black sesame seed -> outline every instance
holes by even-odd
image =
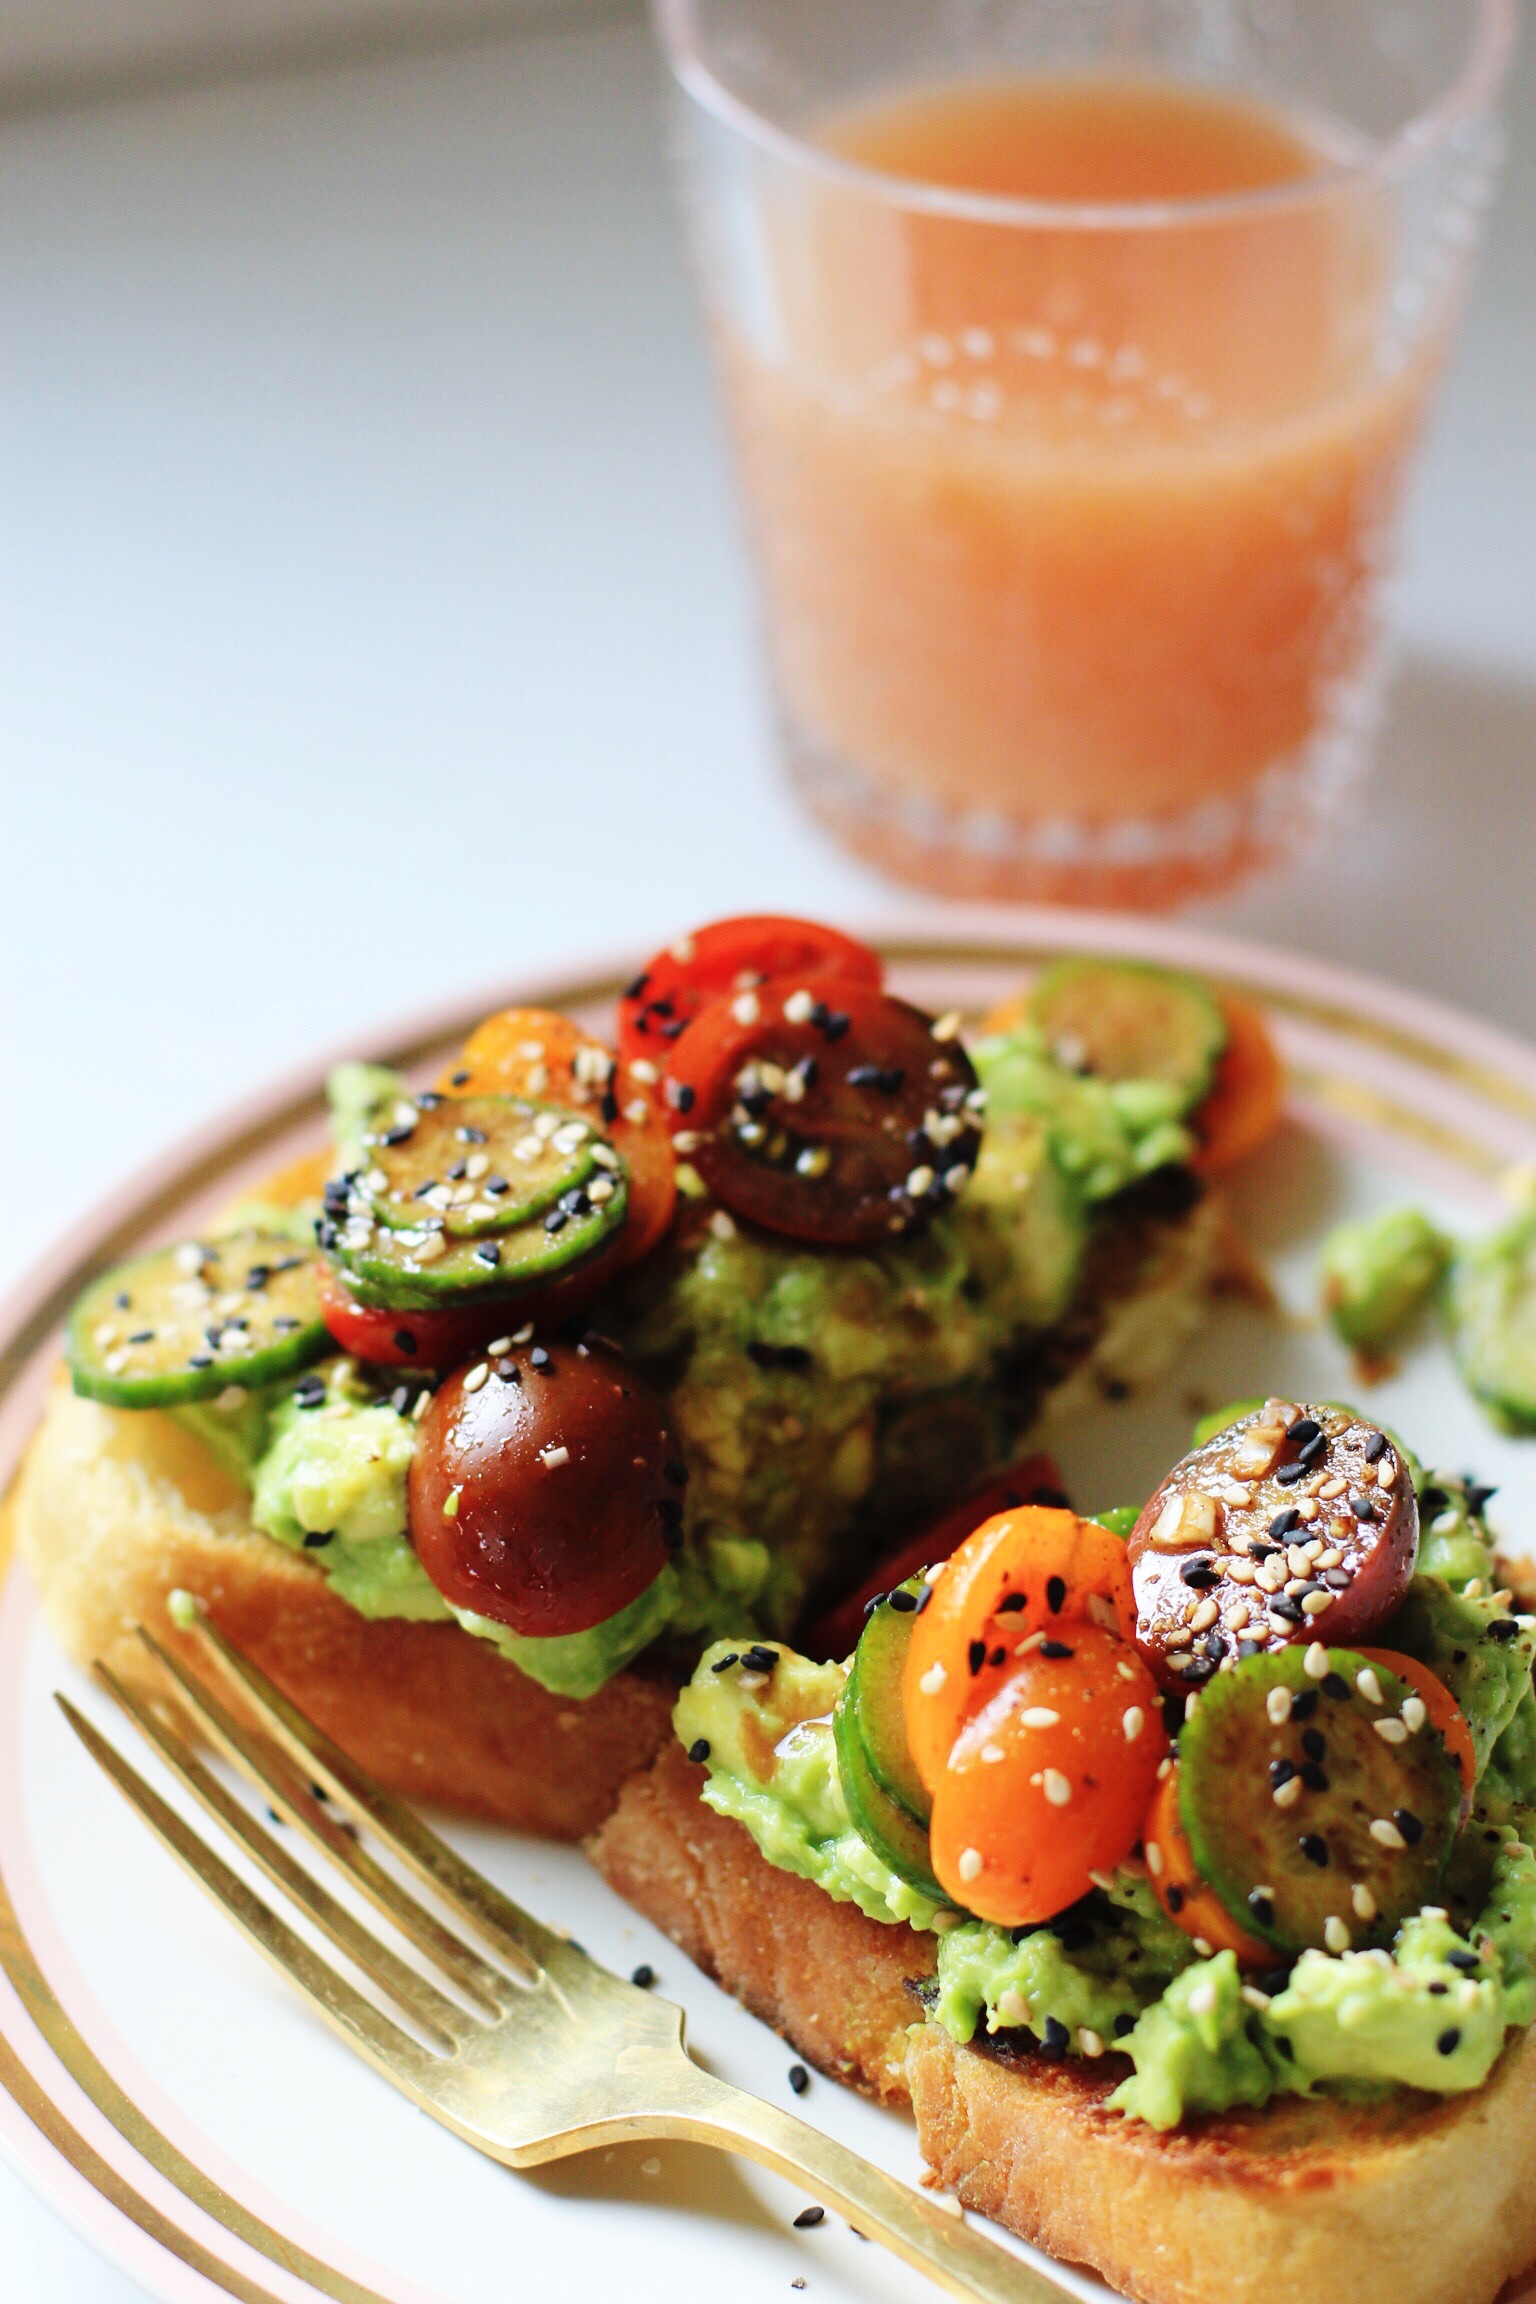
[[[1270,1764],[1269,1776],[1272,1789],[1278,1789],[1298,1774],[1296,1764],[1284,1757],[1273,1760]]]
[[[465,1161],[461,1159],[449,1166],[445,1173],[448,1180],[454,1182],[463,1182],[467,1173],[467,1166]]]
[[[419,1348],[415,1333],[403,1327],[393,1333],[392,1341],[394,1348],[406,1354],[414,1356]]]
[[[467,1084],[472,1077],[472,1073],[466,1069],[459,1069],[451,1077],[451,1086],[461,1087]]]
[[[1168,1910],[1175,1915],[1182,1910],[1185,1900],[1185,1890],[1176,1884],[1170,1884],[1165,1891],[1165,1900]]]
[[[245,1277],[245,1286],[249,1291],[258,1292],[265,1288],[270,1277],[270,1267],[260,1263],[250,1266]]]
[[[1180,1668],[1180,1679],[1196,1685],[1202,1684],[1215,1673],[1217,1666],[1213,1660],[1205,1656],[1193,1657]]]
[[[1363,1494],[1351,1494],[1348,1500],[1352,1512],[1357,1520],[1366,1523],[1374,1523],[1377,1519],[1377,1506],[1375,1497]]]
[[[334,1538],[335,1530],[307,1531],[303,1538],[304,1548],[315,1549],[322,1548],[330,1543]]]
[[[1300,1447],[1305,1446],[1321,1435],[1322,1427],[1316,1419],[1311,1417],[1303,1417],[1290,1427],[1290,1438]]]
[[[1305,1477],[1307,1472],[1307,1466],[1298,1460],[1279,1467],[1274,1476],[1278,1484],[1285,1486],[1293,1485]]]
[[[1275,1909],[1272,1898],[1261,1890],[1255,1890],[1250,1892],[1247,1898],[1248,1905],[1259,1925],[1266,1928],[1273,1927],[1275,1919]]]
[[[131,1308],[131,1296],[129,1291],[120,1290],[113,1299],[115,1308],[122,1310],[127,1310]]]
[[[712,1673],[719,1674],[738,1664],[740,1660],[739,1655],[734,1651],[715,1661],[711,1667]]]
[[[1047,1582],[1046,1592],[1048,1607],[1051,1613],[1059,1614],[1065,1602],[1067,1587],[1064,1579],[1059,1576],[1051,1576]]]
[[[1197,1590],[1209,1589],[1220,1582],[1220,1575],[1210,1555],[1197,1554],[1184,1561],[1179,1570],[1180,1579],[1187,1587]]]
[[[154,1341],[154,1329],[143,1329],[131,1333],[126,1340],[129,1345],[141,1345]]]
[[[1227,1653],[1227,1639],[1223,1633],[1213,1629],[1202,1637],[1199,1644],[1201,1652],[1207,1657],[1219,1662]]]
[[[1269,1997],[1273,1998],[1287,1989],[1291,1979],[1291,1970],[1285,1967],[1281,1967],[1264,1973],[1258,1979],[1259,1988]]]
[[[1043,1658],[1050,1660],[1068,1660],[1075,1654],[1071,1646],[1054,1639],[1047,1639],[1041,1642],[1039,1653]]]
[[[897,1613],[906,1613],[915,1612],[917,1605],[917,1597],[916,1593],[898,1589],[890,1594],[890,1605]]]
[[[1315,1866],[1322,1868],[1329,1864],[1329,1853],[1326,1843],[1318,1834],[1304,1834],[1299,1838],[1298,1845],[1300,1852],[1306,1860]]]
[[[1419,1500],[1426,1512],[1443,1512],[1450,1499],[1443,1488],[1432,1488],[1426,1488]]]
[[[1316,1792],[1326,1792],[1329,1788],[1329,1781],[1324,1770],[1313,1762],[1309,1761],[1302,1764],[1298,1772],[1304,1785],[1309,1789]]]
[[[552,1372],[552,1365],[550,1355],[547,1349],[540,1345],[535,1345],[529,1356],[531,1366],[541,1372]]]
[[[1346,1699],[1350,1696],[1349,1684],[1339,1673],[1331,1671],[1322,1679],[1321,1686],[1322,1692],[1335,1700]]]
[[[1308,1759],[1320,1763],[1326,1757],[1326,1742],[1320,1730],[1309,1728],[1304,1731],[1301,1739],[1302,1749]]]
[[[925,1582],[921,1587],[915,1598],[915,1613],[922,1613],[933,1597],[933,1588]]]
[[[1120,2038],[1126,2037],[1135,2027],[1136,2018],[1126,2012],[1122,2012],[1115,2017],[1113,2029],[1115,2037]]]
[[[884,1602],[886,1596],[882,1593],[875,1593],[863,1605],[863,1613],[866,1618],[871,1617]]]
[[[1460,2044],[1461,2036],[1460,2028],[1450,2027],[1440,2033],[1436,2041],[1437,2051],[1444,2056],[1451,2056]]]
[[[1006,1659],[1006,1650],[1004,1646],[999,1645],[990,1652],[989,1663],[994,1667],[1000,1666]]]
[[[482,1196],[497,1198],[505,1195],[510,1188],[506,1178],[498,1174],[486,1178],[482,1183],[480,1188]]]
[[[630,1982],[641,1989],[649,1989],[655,1983],[655,1971],[649,1963],[641,1963],[631,1973]]]
[[[970,1673],[973,1677],[980,1671],[986,1659],[987,1650],[986,1643],[980,1640],[973,1640],[968,1646],[968,1664]]]
[[[1327,1443],[1323,1435],[1320,1434],[1301,1449],[1298,1460],[1309,1471],[1317,1467],[1326,1457]]]
[[[699,1737],[689,1746],[687,1756],[690,1762],[701,1765],[709,1758],[711,1748],[708,1738]]]
[[[1482,1517],[1488,1503],[1498,1491],[1497,1486],[1468,1481],[1465,1491],[1466,1508],[1473,1517]]]
[[[1047,2053],[1054,2055],[1065,2054],[1070,2042],[1070,2035],[1067,2027],[1061,2020],[1053,2015],[1048,2015],[1045,2020],[1044,2035],[1042,2046]]]
[[[1424,1827],[1422,1822],[1413,1812],[1400,1808],[1393,1811],[1393,1820],[1406,1843],[1411,1846],[1417,1845],[1423,1839]]]
[[[568,1212],[558,1206],[548,1211],[543,1220],[545,1230],[549,1233],[557,1233],[565,1227],[569,1220]]]
[[[1447,1964],[1465,1973],[1476,1973],[1481,1965],[1477,1954],[1469,1950],[1458,1950],[1450,1951],[1446,1956]]]
[[[1021,1592],[1012,1592],[1005,1595],[998,1605],[996,1614],[1015,1613],[1024,1610],[1027,1604],[1027,1595]]]
[[[1271,1614],[1278,1616],[1283,1620],[1294,1624],[1302,1621],[1303,1611],[1298,1600],[1284,1595],[1270,1598],[1268,1605]]]
[[[483,1242],[474,1250],[474,1259],[489,1268],[499,1267],[501,1253],[498,1245],[493,1242]]]
[[[1519,1628],[1512,1618],[1506,1617],[1494,1621],[1488,1626],[1486,1636],[1498,1641],[1505,1642],[1514,1640],[1517,1636]]]
[[[1316,1712],[1318,1705],[1318,1696],[1315,1689],[1307,1689],[1297,1694],[1293,1699],[1290,1716],[1293,1722],[1303,1722],[1311,1718]]]
[[[1268,1533],[1271,1537],[1282,1538],[1288,1535],[1301,1524],[1301,1515],[1295,1507],[1287,1506],[1277,1513],[1269,1524]]]
[[[821,2224],[825,2217],[825,2209],[819,2205],[810,2205],[798,2213],[793,2220],[794,2229],[811,2229]]]
[[[1450,1987],[1444,1982],[1437,1980],[1432,1982],[1425,1988],[1430,1996],[1447,1996]]]
[[[1364,1461],[1374,1464],[1378,1462],[1385,1454],[1390,1444],[1386,1434],[1380,1431],[1373,1431],[1364,1446]]]
[[[756,1645],[741,1653],[742,1669],[752,1672],[765,1674],[774,1672],[779,1660],[779,1652],[772,1648],[760,1645]]]
[[[1243,1638],[1238,1641],[1237,1654],[1239,1660],[1246,1660],[1250,1657],[1262,1652],[1263,1644],[1257,1640],[1249,1638]]]
[[[804,2095],[810,2086],[810,2076],[804,2064],[796,2063],[789,2068],[787,2076],[790,2088],[797,2095]]]

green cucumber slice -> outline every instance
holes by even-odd
[[[600,1138],[589,1119],[561,1107],[490,1094],[454,1100],[428,1094],[394,1099],[373,1116],[361,1144],[362,1167],[349,1179],[352,1199],[364,1198],[375,1223],[391,1230],[419,1230],[424,1216],[437,1218],[448,1238],[479,1239],[506,1233],[553,1208],[564,1196],[597,1180]]]
[[[66,1356],[76,1393],[117,1407],[147,1409],[211,1400],[233,1385],[249,1389],[279,1381],[333,1349],[317,1302],[315,1251],[287,1236],[251,1227],[221,1238],[181,1243],[132,1260],[100,1276],[78,1300],[67,1327]]]
[[[582,1187],[572,1189],[587,1206],[562,1204],[493,1239],[450,1238],[438,1230],[399,1231],[375,1225],[368,1213],[322,1218],[319,1239],[361,1303],[393,1310],[429,1310],[450,1303],[518,1297],[595,1256],[622,1227],[627,1209],[627,1179],[622,1169],[603,1173],[614,1189],[600,1205],[593,1205]],[[550,1229],[550,1218],[560,1217],[559,1228]]]
[[[1536,1432],[1536,1211],[1519,1215],[1486,1238],[1462,1248],[1452,1264],[1446,1295],[1446,1309],[1456,1361],[1469,1390],[1506,1426],[1521,1433]]]
[[[868,1616],[860,1636],[842,1704],[858,1734],[868,1769],[878,1787],[905,1812],[926,1839],[932,1803],[912,1760],[905,1733],[902,1685],[905,1662],[919,1603],[929,1589],[920,1574],[894,1588],[914,1604],[904,1609],[892,1605],[892,1595],[886,1595]]]
[[[834,1710],[834,1732],[840,1782],[851,1821],[875,1851],[897,1876],[938,1904],[948,1903],[948,1897],[932,1875],[928,1832],[878,1783],[871,1768],[855,1712],[845,1692]]]
[[[1196,978],[1148,964],[1086,958],[1061,960],[1044,972],[1033,988],[1030,1010],[1056,1060],[1070,1070],[1090,1072],[1109,1081],[1159,1080],[1179,1092],[1182,1112],[1193,1108],[1207,1092],[1227,1038],[1227,1027],[1216,995]]]
[[[1393,1742],[1377,1732],[1380,1723],[1394,1736],[1412,1688],[1387,1669],[1347,1649],[1328,1649],[1324,1675],[1308,1673],[1305,1650],[1294,1647],[1252,1656],[1207,1684],[1183,1730],[1179,1748],[1179,1809],[1195,1864],[1231,1916],[1250,1933],[1290,1954],[1312,1947],[1340,1950],[1388,1940],[1399,1922],[1427,1901],[1448,1858],[1462,1800],[1460,1772],[1438,1731],[1424,1721]],[[1384,1700],[1377,1705],[1359,1684],[1359,1675]]]

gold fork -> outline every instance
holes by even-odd
[[[188,1872],[344,2038],[416,2105],[486,2154],[517,2169],[636,2139],[679,2139],[736,2152],[796,2181],[953,2295],[998,2304],[1060,2304],[1064,2289],[941,2206],[792,2115],[713,2078],[686,2054],[682,2010],[603,1968],[563,1934],[522,1911],[367,1775],[202,1616],[195,1627],[205,1654],[260,1726],[254,1731],[144,1630],[139,1634],[198,1732],[435,1967],[450,1993],[397,1953],[289,1853],[203,1762],[169,1712],[98,1664],[97,1675],[179,1781],[298,1910],[411,2022],[414,2036],[355,1987],[259,1897],[61,1693],[56,1700],[88,1751]],[[454,1924],[438,1916],[360,1841],[361,1829],[426,1886]],[[318,1785],[350,1823],[331,1815],[309,1787]]]

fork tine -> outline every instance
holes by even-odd
[[[92,1757],[176,1859],[264,1955],[391,2078],[426,2084],[435,2059],[362,1996],[263,1902],[144,1780],[63,1694],[54,1699]]]
[[[200,1607],[195,1628],[202,1642],[248,1703],[261,1724],[302,1770],[310,1771],[358,1822],[367,1821],[385,1847],[423,1879],[463,1918],[468,1918],[489,1938],[541,1966],[583,1958],[564,1937],[540,1923],[495,1888],[404,1805],[378,1785],[274,1686],[260,1669],[233,1647]]]
[[[385,1946],[225,1790],[181,1736],[99,1661],[95,1674],[181,1782],[276,1884],[353,1963],[364,1971],[448,2052],[475,2028],[475,2020]]]
[[[351,1877],[362,1893],[443,1970],[488,2015],[499,2018],[507,1986],[504,1978],[424,1907],[399,1880],[385,1870],[318,1803],[282,1755],[235,1720],[207,1686],[200,1682],[142,1626],[137,1636],[173,1682],[179,1699],[208,1740],[270,1800],[290,1824]],[[520,1955],[518,1965],[526,1978],[528,1963]]]

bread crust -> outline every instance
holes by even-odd
[[[37,1585],[50,1626],[67,1652],[84,1665],[99,1658],[126,1677],[143,1679],[147,1665],[136,1626],[189,1653],[166,1610],[168,1595],[180,1587],[203,1598],[217,1627],[378,1780],[410,1798],[553,1838],[580,1839],[605,1817],[627,1775],[653,1755],[667,1732],[674,1689],[665,1681],[623,1671],[587,1701],[554,1696],[455,1624],[367,1620],[333,1593],[319,1567],[252,1528],[244,1491],[174,1419],[156,1412],[123,1412],[77,1397],[60,1382],[31,1443],[11,1498],[17,1548]]]
[[[933,1939],[871,1921],[808,1882],[769,1867],[742,1827],[698,1802],[704,1774],[671,1745],[625,1792],[588,1849],[605,1878],[818,2067],[889,2102],[909,2102],[933,2182],[1060,2258],[1086,2265],[1144,2304],[1485,2304],[1536,2255],[1536,2052],[1530,2032],[1513,2039],[1484,2089],[1456,2099],[1403,2091],[1369,2104],[1283,2098],[1269,2109],[1198,2118],[1167,2136],[1105,2109],[1105,2100],[1130,2066],[1114,2054],[1092,2063],[957,2044],[922,2012],[911,1985],[933,1969]]]

